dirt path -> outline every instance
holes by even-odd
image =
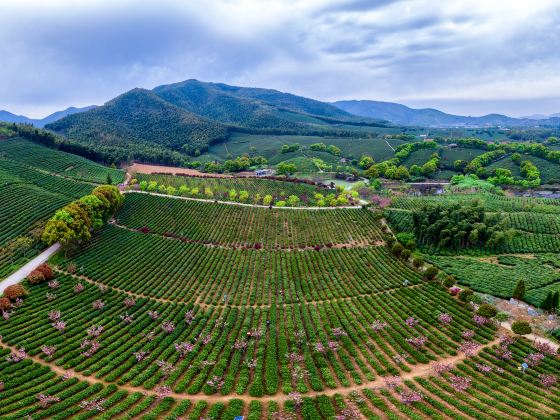
[[[171,393],[170,396],[177,400],[190,400],[194,402],[205,401],[208,403],[227,403],[233,398],[242,400],[247,405],[254,400],[258,400],[262,402],[273,402],[282,403],[290,399],[288,395],[280,393],[259,398],[244,394],[215,395],[195,394],[191,395],[187,394]],[[98,383],[106,386],[111,384],[117,386],[117,388],[131,393],[138,392],[148,396],[157,396],[156,391],[129,385],[119,385],[91,376],[86,376],[80,373],[65,369],[59,366],[50,363],[37,356],[28,356],[27,358],[41,365],[49,367],[52,371],[61,376],[68,375],[82,381],[92,384]],[[332,388],[321,391],[312,391],[302,395],[308,397],[327,396],[331,397],[341,393],[348,394],[355,391],[359,392],[368,389],[381,388],[385,387],[385,382],[383,377],[379,377],[373,381],[365,382],[360,385],[355,385],[348,387],[342,387]],[[404,373],[400,376],[403,381],[412,379],[418,377],[425,377],[430,375],[435,361],[428,364],[413,367],[411,371]],[[436,361],[455,364],[464,360],[466,357],[462,354],[448,358]],[[8,349],[12,351],[16,351],[16,346],[11,346],[0,339],[0,346]],[[499,343],[498,338],[479,348],[479,352],[486,348]]]
[[[0,282],[0,295],[8,286],[16,284],[20,282],[26,278],[33,270],[43,263],[60,248],[60,244],[55,243],[35,257],[23,266]]]
[[[134,164],[126,168],[126,172],[132,174],[136,173],[149,174],[165,174],[178,175],[176,174],[187,175],[209,178],[234,178],[230,175],[220,174],[216,174],[204,173],[194,169],[157,165],[134,163]]]

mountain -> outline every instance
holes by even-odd
[[[551,118],[560,117],[560,113],[556,113],[554,114],[547,115],[543,114],[535,114],[523,117],[520,117],[525,119],[542,120],[546,120]]]
[[[152,91],[138,88],[125,93],[94,109],[81,113],[70,115],[46,126],[46,128],[63,134],[71,139],[88,142],[92,140],[97,144],[108,146],[130,147],[139,143],[147,145],[160,146],[167,149],[187,153],[195,153],[197,149],[201,151],[210,144],[226,137],[227,133],[226,127],[180,108],[162,99]]]
[[[209,83],[191,79],[181,82],[157,87],[152,91],[163,99],[183,109],[222,123],[235,126],[254,128],[270,128],[295,129],[310,125],[322,125],[333,120],[352,123],[362,120],[330,104],[270,89],[238,87],[219,83]]]
[[[14,114],[4,110],[0,110],[0,121],[7,122],[12,122],[26,124],[31,124],[36,127],[41,128],[50,123],[58,120],[66,116],[78,113],[87,111],[96,107],[95,105],[80,108],[70,107],[64,110],[55,112],[49,115],[42,119],[32,119],[25,116],[19,115]]]
[[[274,90],[231,86],[218,83],[208,83],[195,80],[187,80],[179,83],[159,86],[151,90],[137,88],[123,94],[101,106],[88,111],[67,116],[46,125],[47,129],[55,131],[63,135],[69,140],[96,151],[104,149],[104,158],[109,154],[111,161],[136,159],[151,161],[177,162],[184,158],[176,154],[184,153],[196,156],[206,150],[209,145],[227,138],[229,132],[237,130],[252,133],[336,135],[345,135],[356,132],[354,126],[359,126],[363,133],[373,127],[387,127],[389,122],[355,116],[330,104]]]
[[[463,116],[448,114],[433,108],[414,109],[401,104],[388,102],[364,100],[335,101],[333,105],[349,113],[365,117],[383,119],[399,125],[433,127],[493,127],[497,126],[518,127],[526,127],[538,125],[538,121],[526,118],[522,119],[514,118],[499,114],[490,114],[479,117]]]

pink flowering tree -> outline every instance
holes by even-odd
[[[52,404],[58,402],[60,402],[60,397],[50,396],[47,395],[42,393],[37,395],[38,403],[41,408],[47,408]]]
[[[48,317],[51,322],[57,321],[57,320],[61,318],[61,312],[59,311],[52,311],[48,313]]]
[[[180,343],[176,343],[174,344],[175,350],[179,353],[179,357],[182,358],[186,357],[187,354],[191,353],[194,349],[195,345],[189,342],[182,342]]]
[[[546,356],[542,353],[529,353],[525,359],[524,357],[524,362],[528,364],[531,367],[535,367],[539,365],[545,357]]]
[[[168,397],[172,394],[172,390],[169,386],[161,385],[156,387],[155,386],[154,390],[158,399],[162,399]]]
[[[451,384],[451,385],[455,391],[462,392],[469,388],[471,384],[473,378],[461,376],[451,375],[449,379]]]
[[[402,381],[401,377],[397,375],[391,375],[383,377],[386,387],[390,389],[394,389],[401,385]]]
[[[450,314],[446,313],[443,313],[438,316],[438,320],[441,324],[446,325],[450,324],[451,323],[453,318],[452,317]]]
[[[151,310],[147,312],[148,316],[153,320],[157,320],[158,319],[160,315],[158,311],[155,311]]]
[[[415,327],[415,326],[420,322],[412,317],[410,317],[406,319],[405,322],[406,325],[411,328]]]
[[[49,360],[51,360],[56,351],[56,347],[54,346],[43,345],[41,348],[42,353],[46,355]]]
[[[92,303],[92,308],[96,310],[100,310],[104,308],[105,304],[102,300],[97,300]]]
[[[95,399],[87,401],[83,401],[80,403],[80,407],[88,411],[93,411],[102,412],[105,410],[103,406],[103,405],[106,401],[106,399],[99,398],[95,398]]]
[[[490,320],[488,318],[478,315],[475,314],[473,317],[473,321],[479,326],[483,326],[487,324]]]
[[[77,283],[74,287],[73,289],[74,293],[78,294],[82,292],[85,288],[83,284],[81,283]]]
[[[144,350],[139,350],[141,351],[134,352],[133,354],[137,362],[140,362],[144,360],[149,354],[149,352]]]
[[[126,306],[124,307],[130,308],[136,304],[136,300],[130,297],[128,297],[124,299],[123,304]]]
[[[477,343],[473,341],[467,340],[462,343],[459,348],[459,351],[465,354],[465,356],[470,357],[475,356],[478,352],[480,345]]]
[[[378,332],[386,328],[388,324],[385,322],[379,320],[375,320],[371,325],[371,329],[372,327],[373,331]]]
[[[415,402],[418,402],[423,400],[423,396],[420,392],[412,390],[404,390],[399,393],[399,395],[402,403],[407,404],[411,404]]]
[[[190,309],[192,310],[187,311],[184,316],[185,322],[187,325],[191,325],[195,318],[194,310]]]
[[[120,315],[121,320],[127,325],[133,322],[133,315],[128,315],[130,314],[126,313],[122,315]]]
[[[161,328],[166,334],[170,334],[171,333],[175,330],[175,326],[173,322],[167,321],[166,321],[161,324]]]
[[[99,337],[104,330],[104,327],[99,325],[99,326],[94,325],[89,328],[86,330],[88,336],[93,337]]]
[[[415,337],[407,338],[406,341],[408,343],[415,347],[417,349],[419,349],[425,345],[427,341],[427,337],[423,336],[417,336],[419,337]]]
[[[62,333],[64,333],[64,332],[66,328],[66,324],[65,322],[61,320],[58,320],[50,324],[56,329],[56,330]]]
[[[549,388],[555,385],[557,381],[557,379],[554,375],[548,374],[540,374],[539,376],[539,380],[542,386],[546,388]]]
[[[491,373],[493,369],[492,367],[486,364],[480,363],[478,363],[475,365],[478,371],[479,371],[485,375],[487,375]]]
[[[439,362],[435,362],[432,366],[433,369],[436,376],[441,376],[442,374],[452,370],[454,367],[454,365],[450,363]]]
[[[100,344],[97,340],[93,339],[94,340],[86,339],[80,344],[80,348],[82,351],[82,355],[87,358],[91,357],[92,355],[98,351],[101,345]]]
[[[156,361],[157,366],[160,367],[160,371],[161,370],[164,377],[168,377],[175,369],[175,368],[171,363],[161,360],[157,360],[159,361]]]
[[[6,357],[6,361],[7,361],[11,363],[15,363],[19,362],[23,360],[27,357],[27,354],[25,348],[21,347],[20,348],[15,350],[7,356]]]

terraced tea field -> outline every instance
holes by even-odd
[[[549,418],[559,413],[558,383],[551,383],[560,368],[559,358],[549,355],[541,357],[523,374],[516,367],[537,352],[527,341],[499,341],[496,324],[478,319],[467,305],[460,304],[436,281],[428,281],[422,272],[396,258],[385,246],[386,234],[371,209],[272,209],[192,201],[130,193],[112,223],[102,228],[78,252],[67,258],[60,254],[52,261],[57,276],[51,282],[26,286],[30,292],[0,323],[2,355],[0,362],[0,417],[5,418],[55,418],[230,419],[240,414],[249,418],[416,418]]]

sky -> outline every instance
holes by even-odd
[[[513,116],[560,113],[560,0],[172,0],[2,0],[0,19],[0,109],[37,118],[70,106],[99,105],[134,87],[150,88],[191,78],[237,85],[272,88],[326,101],[346,99],[366,99],[399,102],[414,107],[431,107],[463,115],[480,115],[497,112]]]

